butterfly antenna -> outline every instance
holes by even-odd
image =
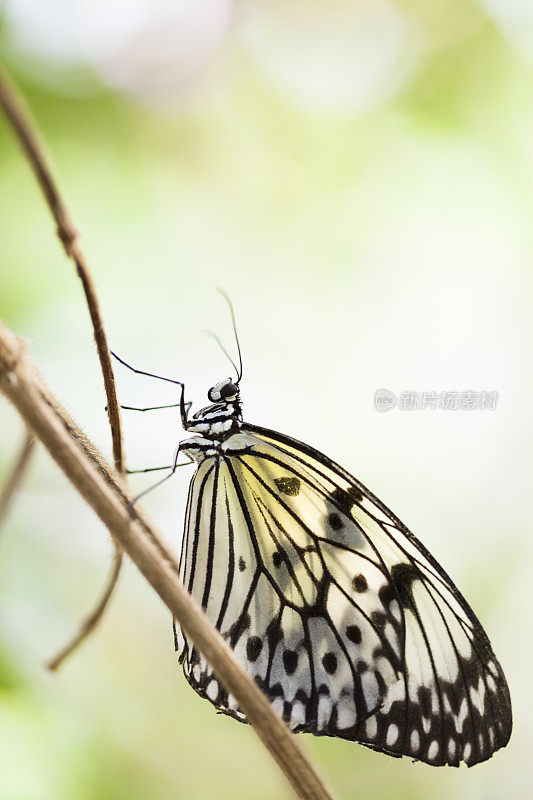
[[[239,371],[235,363],[217,335],[212,331],[208,329],[204,329],[204,333],[208,335],[214,339],[230,362],[238,376]]]
[[[219,288],[218,291],[222,296],[228,304],[231,316],[233,328],[234,333],[238,351],[239,359],[239,369],[237,372],[238,376],[237,380],[237,384],[239,383],[242,377],[243,371],[243,366],[241,349],[238,335],[237,330],[234,310],[233,305],[229,297],[225,292],[225,291]]]

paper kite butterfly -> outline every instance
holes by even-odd
[[[240,394],[241,360],[237,378],[221,381],[209,390],[210,405],[189,417],[182,384],[180,405],[183,428],[196,435],[181,442],[178,450],[198,465],[189,489],[180,564],[180,578],[292,731],[352,740],[393,756],[405,755],[435,766],[479,763],[507,744],[512,728],[511,702],[506,680],[485,633],[473,611],[442,567],[396,516],[361,483],[327,456],[294,438],[242,421]],[[188,683],[220,711],[245,723],[246,718],[192,642],[175,626],[176,647]]]

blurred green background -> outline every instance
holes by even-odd
[[[129,2],[6,0],[0,6],[0,43],[3,59],[25,94],[46,138],[96,282],[112,347],[138,367],[184,379],[194,402],[204,404],[207,388],[232,370],[202,328],[212,328],[233,347],[227,310],[213,289],[221,284],[234,299],[245,362],[243,390],[246,418],[311,442],[357,475],[411,527],[455,578],[483,622],[509,679],[516,720],[509,747],[473,770],[439,769],[388,758],[342,741],[301,738],[340,798],[527,798],[531,791],[532,712],[531,467],[533,196],[533,5],[515,0],[365,0],[349,2],[261,2],[134,0]],[[99,632],[55,677],[46,673],[42,662],[65,642],[101,587],[112,555],[108,535],[41,450],[0,534],[0,800],[161,800],[165,798],[288,798],[289,791],[250,729],[217,714],[186,685],[176,661],[168,612],[130,564]],[[58,245],[48,211],[7,124],[0,121],[0,314],[26,341],[53,390],[105,453],[111,454],[104,395],[81,286]],[[124,417],[128,465],[132,468],[168,463],[182,433],[173,410]],[[376,411],[373,398],[378,387],[395,391],[491,390],[500,393],[495,411]],[[145,500],[172,548],[179,549],[189,475],[182,473]],[[134,405],[173,402],[173,389],[121,372],[117,376],[121,402]],[[5,479],[23,434],[17,415],[0,399],[0,478]],[[139,475],[130,482],[139,492],[148,482]]]

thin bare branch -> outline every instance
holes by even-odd
[[[122,564],[123,558],[123,551],[115,545],[111,570],[103,592],[99,601],[93,610],[82,622],[79,628],[77,635],[68,643],[52,658],[46,662],[46,666],[49,671],[54,672],[58,670],[62,664],[71,654],[92,632],[100,620],[107,605],[118,579]]]
[[[94,285],[88,269],[85,257],[79,245],[78,234],[59,191],[35,123],[11,81],[7,77],[4,70],[0,70],[0,102],[7,117],[10,122],[35,174],[57,226],[57,234],[62,243],[66,253],[74,262],[84,290],[92,324],[103,377],[112,436],[115,467],[120,473],[124,471],[124,463],[120,411],[117,399],[114,376],[105,330]]]
[[[0,493],[0,529],[5,518],[14,495],[21,483],[28,467],[34,447],[35,439],[32,433],[27,430],[18,455],[5,485],[3,489]]]
[[[229,646],[179,580],[176,563],[157,531],[141,510],[136,509],[136,517],[132,520],[127,505],[130,498],[118,474],[114,475],[95,449],[46,388],[37,370],[27,356],[20,340],[0,322],[0,387],[81,495],[96,513],[161,598],[185,632],[204,655],[227,690],[232,693],[266,747],[277,762],[298,796],[304,800],[331,800],[331,795],[292,734],[274,711],[268,700],[237,660]]]
[[[67,254],[74,262],[83,287],[91,319],[106,394],[115,468],[119,473],[124,473],[125,469],[120,410],[117,397],[113,370],[104,326],[94,285],[78,240],[78,234],[57,185],[44,146],[40,140],[37,126],[16,89],[3,70],[0,67],[0,102],[7,118],[11,124],[33,170],[55,222],[58,236]],[[114,541],[115,550],[112,569],[101,598],[95,608],[83,622],[70,643],[50,663],[57,669],[64,659],[76,649],[94,630],[103,616],[118,580],[122,563],[122,553]]]

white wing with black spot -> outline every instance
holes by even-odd
[[[476,764],[507,743],[512,726],[509,694],[504,676],[478,620],[447,575],[421,544],[365,487],[327,458],[306,445],[272,431],[245,424],[234,453],[228,438],[225,457],[203,460],[191,482],[180,566],[181,578],[292,730],[352,739],[393,755],[408,755],[432,764]],[[245,720],[236,703],[215,678],[209,665],[177,628],[177,646],[187,679],[200,694],[210,700],[219,710]]]

